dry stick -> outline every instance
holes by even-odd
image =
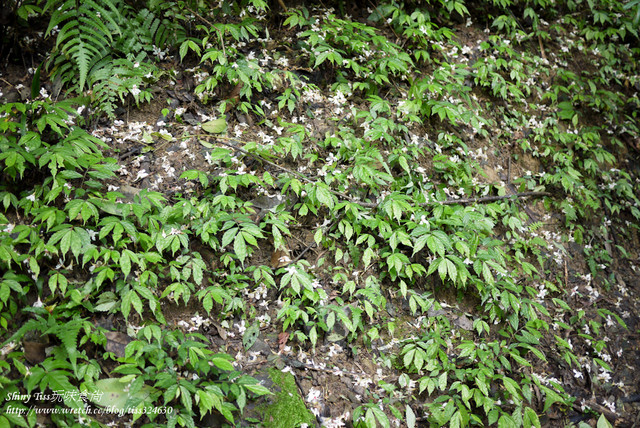
[[[215,27],[214,26],[212,23],[202,16],[197,12],[188,7],[185,7],[187,10],[193,14],[202,21],[211,27]]]
[[[551,196],[549,192],[530,191],[510,195],[477,197],[473,198],[454,199],[450,199],[443,201],[434,201],[416,204],[416,206],[423,207],[441,205],[465,204],[491,202],[501,200],[530,197]],[[266,163],[274,167],[294,175],[311,184],[317,184],[317,182],[310,179],[302,174],[267,160],[260,156],[250,152],[242,148],[220,140],[223,139],[234,140],[228,137],[218,136],[211,136],[204,134],[197,134],[196,137],[205,137],[218,139],[218,143],[222,144],[236,150],[253,157],[258,160]],[[340,192],[331,189],[327,189],[333,194],[344,200],[361,205],[366,208],[377,208],[381,203],[364,202],[353,198]]]
[[[304,250],[290,263],[295,263],[303,257],[305,253],[311,249],[316,247],[317,245],[315,241],[310,244],[308,244]],[[329,230],[344,216],[344,212],[330,224],[324,227],[323,228],[323,233],[324,233]]]
[[[260,156],[235,145],[221,141],[217,141],[217,142],[233,149],[237,150],[269,165],[294,175],[303,180],[311,184],[318,184],[302,174],[267,160]],[[366,204],[368,203],[362,203],[340,192],[335,191],[331,189],[327,189],[333,194],[343,199],[356,203]],[[222,139],[235,140],[231,138],[220,136],[211,136],[200,134],[196,137],[213,137],[217,139]],[[370,207],[376,207],[378,204],[371,203]],[[366,207],[370,205],[362,205]]]
[[[538,40],[541,53],[541,57],[546,60],[547,58],[545,54],[545,51],[543,46],[542,39],[540,35],[538,35]]]
[[[613,412],[607,408],[593,401],[586,401],[584,404],[592,409],[605,415],[607,419],[615,421],[621,418],[617,413]],[[583,412],[580,406],[574,403],[572,407],[577,411]]]
[[[277,0],[278,4],[284,9],[285,13],[289,11],[288,10],[286,6],[283,1],[284,0]]]
[[[186,7],[187,10],[193,14],[202,21],[211,27],[214,28],[214,24],[213,24],[195,11],[188,7]],[[222,36],[222,32],[217,28],[216,27],[216,32],[218,33],[221,45],[223,50],[223,54],[225,58],[227,57],[223,39]]]
[[[480,203],[496,201],[501,200],[521,198],[530,197],[547,196],[551,196],[551,193],[547,192],[532,191],[530,192],[523,192],[510,195],[498,196],[491,196],[471,198],[459,199],[454,199],[442,201],[435,201],[418,204],[418,206],[447,205],[462,204]]]

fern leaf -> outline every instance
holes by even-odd
[[[120,0],[83,0],[82,5],[73,0],[60,1],[50,0],[47,4],[53,11],[47,34],[51,32],[55,26],[62,26],[56,41],[56,56],[50,62],[55,63],[54,74],[61,76],[64,70],[66,76],[62,79],[68,81],[72,78],[66,74],[70,72],[77,74],[77,90],[82,91],[85,87],[86,81],[95,64],[108,55],[114,42],[113,34],[122,34],[120,27],[121,16],[118,8]],[[66,60],[74,63],[75,71],[62,66],[58,56],[63,56]]]
[[[64,391],[69,393],[63,394],[64,403],[71,408],[80,410],[83,409],[84,405],[83,401],[79,398],[79,394],[68,394],[78,390],[70,383],[69,378],[73,375],[65,370],[54,370],[46,373],[40,385],[42,392],[48,386],[53,391]]]
[[[74,319],[63,324],[59,324],[52,328],[48,333],[54,333],[62,343],[73,368],[75,369],[78,352],[77,349],[77,336],[84,322],[84,319]]]
[[[108,0],[102,0],[102,4],[103,2],[109,10],[92,0],[85,0],[83,7],[86,9],[88,14],[94,14],[96,17],[96,21],[99,21],[97,12],[98,12],[100,17],[108,22],[112,27],[113,31],[117,34],[122,34],[120,27],[121,15],[115,3]]]
[[[103,41],[102,37],[107,37],[111,44],[113,40],[111,32],[104,23],[99,20],[89,18],[85,16],[79,16],[79,22],[83,24],[85,29],[93,28],[95,32],[86,34],[87,38],[91,36],[91,34],[95,34],[101,36],[100,42],[104,42]]]
[[[28,331],[32,331],[37,330],[41,332],[45,331],[46,327],[46,321],[42,318],[36,319],[31,319],[24,324],[8,339],[2,344],[3,347],[7,345],[8,343],[21,340]]]

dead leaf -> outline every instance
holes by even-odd
[[[289,265],[292,261],[289,255],[289,249],[276,249],[272,254],[270,263],[272,268],[275,269]]]
[[[217,323],[216,322],[212,322],[213,326],[215,327],[217,331],[219,336],[224,340],[228,339],[227,338],[227,333],[225,329]]]
[[[240,81],[234,88],[227,98],[232,99],[233,99],[237,101],[239,98],[240,93],[242,89],[244,86],[244,82]]]
[[[46,351],[47,344],[35,341],[29,341],[25,340],[23,343],[24,351],[24,355],[28,362],[34,365],[40,363],[44,361],[46,357]]]
[[[468,331],[472,331],[473,329],[473,322],[466,317],[465,315],[461,315],[461,316],[454,320],[454,324],[463,329]]]
[[[107,352],[111,352],[118,358],[125,358],[125,349],[128,343],[132,340],[130,337],[123,333],[115,331],[108,331],[104,333],[107,339],[107,343],[105,348]]]
[[[285,332],[281,332],[278,336],[279,352],[282,352],[286,346],[287,342],[289,338],[289,333]]]

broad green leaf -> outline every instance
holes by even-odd
[[[238,234],[235,236],[234,243],[234,251],[236,255],[240,260],[241,262],[245,262],[244,261],[247,256],[247,249],[246,244],[244,238],[242,234]]]
[[[438,382],[439,382],[439,385],[438,385],[441,391],[444,391],[447,385],[447,380],[448,374],[447,370],[440,375]]]
[[[203,123],[201,126],[204,131],[215,134],[219,134],[224,132],[227,126],[226,121],[223,117],[218,119],[213,120]]]
[[[406,405],[406,418],[407,428],[415,428],[416,424],[416,416],[415,414],[409,405]]]
[[[334,201],[332,196],[327,187],[322,185],[321,185],[316,188],[316,197],[318,201],[319,202],[324,205],[331,209],[334,205]]]
[[[612,426],[610,422],[608,421],[604,415],[602,413],[597,422],[597,427],[595,428],[612,428]]]
[[[210,360],[216,367],[217,367],[223,370],[231,371],[235,370],[233,366],[228,360],[221,357],[215,357]]]
[[[531,408],[530,407],[526,407],[524,411],[524,415],[523,422],[524,428],[541,428],[541,424],[539,420],[538,416],[535,411]]]
[[[97,405],[103,407],[112,407],[118,410],[125,410],[127,401],[129,397],[129,392],[130,382],[122,382],[122,378],[107,378],[96,381],[95,384],[96,389],[94,393],[87,394],[88,398]],[[141,390],[136,392],[136,398],[147,398],[154,389],[151,386],[144,385]]]
[[[262,385],[257,384],[253,385],[251,384],[247,384],[243,386],[248,390],[260,396],[265,395],[269,395],[267,394],[273,395],[273,393],[267,388]]]
[[[258,323],[255,323],[248,327],[245,331],[243,335],[243,345],[247,351],[252,347],[258,338],[260,331]]]

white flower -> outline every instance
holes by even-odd
[[[138,171],[137,176],[135,180],[136,181],[144,178],[150,175],[146,172],[147,171],[142,169]]]
[[[321,396],[321,391],[317,389],[313,388],[311,388],[307,396],[307,401],[313,403],[318,402]]]
[[[234,324],[234,325],[238,330],[240,334],[242,334],[246,331],[245,322],[246,321],[242,320],[241,323],[237,324],[239,323]]]
[[[166,55],[166,53],[162,50],[156,46],[153,46],[153,54],[157,56],[159,58],[157,59],[163,60]]]
[[[191,320],[194,324],[195,325],[199,327],[200,326],[204,323],[204,318],[198,315],[195,315],[195,316],[191,318]]]
[[[603,403],[604,406],[608,408],[611,412],[615,413],[616,411],[616,407],[614,402],[612,401],[610,401],[604,400]]]
[[[330,344],[328,355],[330,357],[332,357],[339,354],[343,351],[341,346],[337,344],[332,344],[331,346]]]
[[[34,202],[35,202],[35,193],[32,194],[26,197],[26,199],[31,201]]]
[[[133,85],[131,89],[130,88],[130,93],[135,97],[137,97],[141,92],[137,85]]]
[[[290,265],[285,268],[287,274],[292,274],[292,275],[297,273],[295,265]]]

